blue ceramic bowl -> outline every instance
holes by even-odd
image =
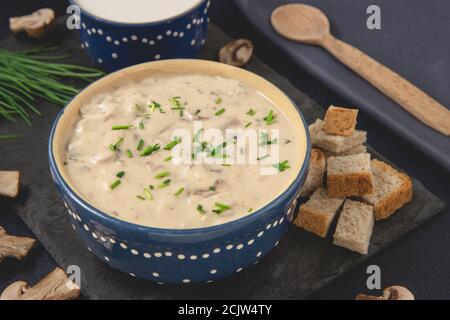
[[[52,177],[68,211],[72,226],[90,251],[110,266],[134,276],[162,283],[174,283],[209,282],[226,277],[256,263],[276,246],[292,221],[294,208],[299,198],[298,193],[307,175],[311,147],[307,127],[299,109],[283,92],[262,78],[248,71],[211,61],[177,59],[142,64],[121,70],[99,80],[81,92],[58,114],[51,131],[49,141],[49,160]],[[80,197],[67,179],[64,168],[64,152],[68,135],[76,121],[80,106],[84,104],[93,96],[124,81],[166,72],[185,74],[211,74],[237,79],[251,85],[277,104],[292,121],[299,143],[298,174],[287,190],[280,190],[280,196],[261,209],[237,220],[211,227],[178,230],[146,227],[119,220],[98,210]]]
[[[209,19],[208,12],[210,5],[210,0],[203,0],[193,8],[172,18],[149,23],[123,23],[107,20],[94,15],[80,7],[81,25],[80,33],[81,45],[86,51],[94,63],[106,71],[113,71],[144,62],[163,59],[184,58],[193,58],[205,42]],[[77,5],[77,0],[70,0],[70,4]]]

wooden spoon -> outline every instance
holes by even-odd
[[[446,136],[450,136],[450,111],[445,107],[395,72],[378,62],[359,50],[335,38],[330,32],[329,18],[320,10],[311,6],[300,4],[287,4],[279,7],[273,11],[271,18],[272,25],[278,33],[287,38],[294,41],[321,46],[327,50],[340,61],[370,83],[421,121]]]

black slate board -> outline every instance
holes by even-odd
[[[413,144],[450,171],[450,139],[423,124],[341,63],[321,48],[292,42],[281,37],[275,32],[270,23],[270,15],[273,9],[282,4],[300,2],[318,7],[329,17],[332,34],[358,48],[400,74],[450,109],[450,95],[448,89],[450,85],[450,1],[446,0],[425,1],[421,0],[357,0],[342,0],[338,1],[320,0],[272,0],[268,1],[250,0],[234,0],[251,23],[295,62],[338,94],[350,101],[409,142]],[[369,30],[366,26],[366,20],[369,16],[366,12],[367,6],[377,4],[381,10],[381,30]]]
[[[28,128],[23,123],[11,124],[2,123],[2,130],[9,132],[16,130],[23,133],[21,140],[1,142],[0,157],[0,168],[5,169],[20,169],[22,173],[21,195],[16,206],[18,213],[31,229],[60,266],[78,265],[81,269],[82,293],[86,298],[97,299],[207,299],[226,298],[261,299],[304,298],[316,290],[324,286],[366,258],[332,245],[330,239],[323,240],[293,227],[274,250],[258,264],[226,280],[208,285],[162,286],[132,278],[125,274],[113,270],[91,254],[77,237],[71,227],[68,216],[52,182],[47,165],[47,142],[51,123],[58,109],[46,103],[40,103],[39,108],[45,111],[45,118],[36,119],[32,128]],[[391,218],[376,225],[370,250],[370,256],[387,246],[442,210],[445,204],[438,198],[425,189],[421,183],[414,179],[414,201],[403,208]],[[295,88],[285,79],[256,58],[248,65],[249,69],[274,82],[299,104],[308,122],[312,122],[315,118],[323,116],[323,109]],[[230,39],[215,27],[211,25],[208,43],[199,57],[206,59],[215,59],[219,48]],[[72,33],[61,38],[59,45],[75,56],[68,61],[83,64],[90,64],[84,54],[80,54],[79,45],[76,34]],[[0,47],[17,48],[17,41],[13,38],[0,39]],[[5,200],[0,200],[0,208]]]

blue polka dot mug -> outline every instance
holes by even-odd
[[[71,4],[79,6],[81,21],[79,29],[81,44],[94,63],[106,71],[113,71],[144,62],[163,59],[184,58],[193,58],[205,42],[209,19],[208,12],[210,5],[210,0],[198,0],[194,7],[174,17],[155,22],[143,23],[125,23],[108,20],[95,15],[78,5],[76,0],[70,0]]]
[[[50,170],[55,184],[63,200],[68,212],[67,218],[80,239],[86,244],[86,248],[111,267],[127,273],[131,276],[150,280],[160,283],[184,284],[197,282],[206,283],[227,277],[257,263],[272,249],[276,246],[291,223],[299,196],[299,191],[305,180],[308,170],[311,146],[308,129],[300,110],[283,92],[266,80],[246,70],[211,61],[183,59],[173,59],[146,63],[130,67],[113,73],[93,83],[76,96],[58,115],[51,130],[48,148]],[[279,196],[262,208],[236,220],[215,226],[193,229],[168,229],[142,226],[120,220],[99,210],[78,195],[67,176],[64,163],[64,157],[68,134],[78,119],[80,107],[88,103],[93,96],[124,83],[161,73],[178,74],[206,74],[236,79],[250,85],[276,104],[292,122],[295,136],[299,139],[300,151],[298,160],[300,165],[294,181],[286,190],[280,190]]]

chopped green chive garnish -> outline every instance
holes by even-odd
[[[166,180],[159,185],[158,184],[158,188],[164,188],[170,185],[171,181],[172,180],[168,179]]]
[[[159,102],[153,101],[152,102],[148,107],[152,110],[150,111],[155,112],[157,108],[158,109],[161,111],[162,110],[161,108],[161,104],[157,103]]]
[[[221,214],[226,211],[232,208],[228,205],[218,202],[217,203],[216,201],[215,206],[217,209],[212,210],[213,212],[217,214]]]
[[[254,116],[256,113],[257,112],[253,109],[250,109],[247,113],[247,115]]]
[[[130,151],[132,150],[127,149],[126,154],[128,158],[132,158],[133,156],[132,152]]]
[[[127,130],[133,127],[133,125],[116,125],[112,127],[112,130]]]
[[[248,211],[248,213],[252,212],[253,210],[253,208],[250,208]]]
[[[140,154],[141,157],[148,156],[157,151],[160,149],[160,145],[158,144],[154,144],[156,145],[151,146],[153,145],[148,146],[142,150],[142,152]]]
[[[198,130],[194,137],[193,142],[200,142],[198,141],[200,136],[204,129],[202,128]]]
[[[113,190],[118,187],[121,183],[122,182],[118,179],[114,181],[110,186],[111,189]]]
[[[119,146],[123,143],[124,139],[122,136],[121,138],[119,138],[117,142],[115,144],[111,144],[109,147],[110,150],[113,151],[120,151]]]
[[[141,122],[139,122],[139,127],[142,131],[145,127],[144,124],[141,120]]]
[[[174,137],[176,138],[164,147],[164,150],[171,150],[177,145],[182,142],[181,138],[177,137]]]
[[[224,114],[226,110],[223,108],[219,110],[214,114],[217,116],[219,116],[223,114],[223,112]]]
[[[166,162],[167,162],[171,161],[173,157],[171,156],[168,157],[163,160]]]
[[[185,107],[182,107],[180,100],[182,98],[178,96],[179,97],[173,97],[169,100],[173,107],[172,110],[176,110],[180,111],[180,117],[182,117],[184,112]]]
[[[177,96],[178,97],[173,97],[170,99],[169,100],[170,103],[175,107],[181,107],[181,103],[180,101],[181,97]]]
[[[215,148],[213,148],[210,152],[210,156],[212,157],[216,157],[220,158],[221,157],[226,158],[226,154],[220,153],[227,145],[227,142],[223,142],[223,143],[219,145]],[[204,151],[206,150],[201,150]]]
[[[184,191],[186,189],[183,188],[181,188],[173,195],[177,196],[181,195]]]
[[[248,122],[245,126],[245,128],[248,128],[252,123],[253,122]]]
[[[276,116],[273,111],[272,109],[267,116],[262,119],[267,123],[265,124],[270,125],[276,122],[275,117],[276,119]]]
[[[149,189],[148,188],[144,188],[144,193],[147,199],[149,200],[153,200],[153,197]]]
[[[272,166],[279,170],[279,172],[281,172],[285,171],[285,170],[290,168],[290,166],[288,162],[288,160],[286,160],[284,161],[279,163]]]
[[[201,204],[200,203],[197,207],[197,211],[201,213],[202,214],[206,214],[206,212]]]
[[[231,167],[231,165],[229,164],[221,164],[221,166],[227,167]]]
[[[209,186],[209,191],[216,191],[216,187],[215,186],[211,186],[210,188]]]
[[[150,190],[154,190],[154,186],[153,185],[149,185]]]
[[[140,151],[142,150],[145,144],[144,140],[142,139],[140,139],[137,146],[137,150]]]
[[[184,113],[185,107],[172,107],[174,108],[170,108],[172,109],[170,110],[179,111],[179,116],[182,117],[183,117]]]
[[[222,103],[222,99],[223,98],[219,97],[215,100],[215,103],[219,105],[220,104]]]
[[[266,156],[258,157],[257,159],[258,161],[263,160],[269,157],[269,155],[264,155]]]
[[[194,114],[194,115],[198,115],[201,111],[200,109],[197,109],[195,113]]]
[[[145,200],[145,197],[141,196],[142,195],[138,195],[135,197],[141,200]]]
[[[277,139],[270,140],[267,132],[261,132],[260,141],[260,145],[271,145],[279,143]]]
[[[200,144],[200,148],[202,152],[205,151],[206,151],[210,148],[209,147],[207,142],[203,142]]]
[[[118,178],[123,178],[125,174],[125,172],[123,171],[121,171],[117,173],[116,176]]]
[[[156,179],[161,179],[170,175],[171,174],[167,171],[163,172],[162,172],[155,176]]]

